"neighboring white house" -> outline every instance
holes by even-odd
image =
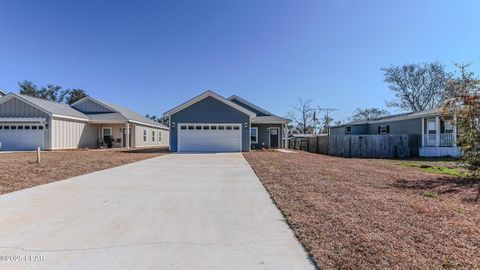
[[[98,100],[91,97],[87,97],[71,105],[49,101],[19,94],[10,93],[0,98],[0,150],[32,150],[38,147],[47,150],[106,147],[132,147],[136,148],[143,147],[168,146],[169,138],[169,132],[167,127],[123,107]]]

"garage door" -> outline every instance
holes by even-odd
[[[178,133],[178,152],[238,152],[242,150],[242,143],[241,124],[179,124]]]
[[[35,149],[39,146],[43,149],[44,145],[44,130],[43,126],[39,125],[11,124],[0,124],[0,142],[1,146],[0,151],[15,151],[26,150],[31,151]]]

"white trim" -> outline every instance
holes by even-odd
[[[142,125],[156,128],[165,130],[169,130],[169,127],[167,127],[151,124],[146,123],[138,121],[132,120],[128,120],[128,122],[136,124],[138,124]]]
[[[257,115],[256,114],[239,105],[232,102],[217,94],[212,91],[209,90],[195,97],[168,111],[164,113],[164,116],[170,116],[204,99],[208,97],[212,97],[225,104],[238,110],[238,111],[242,112],[251,117],[255,117]]]
[[[75,120],[86,122],[90,122],[90,120],[89,119],[85,119],[81,118],[73,117],[61,115],[52,114],[51,117],[64,119]]]
[[[227,100],[231,101],[234,99],[235,99],[246,105],[255,109],[263,113],[268,115],[269,116],[274,116],[274,114],[246,100],[235,95],[230,96],[232,97],[227,98]]]
[[[258,127],[250,127],[250,140],[251,140],[251,129],[255,129],[256,131],[256,139],[255,141],[250,141],[250,144],[254,143],[257,144],[258,144]]]
[[[435,119],[436,131],[436,146],[439,147],[440,147],[440,134],[441,130],[440,123],[440,117],[438,116],[437,115]]]
[[[421,119],[422,123],[421,128],[422,132],[421,139],[421,147],[424,147],[424,143],[425,131],[425,118],[422,117]]]
[[[113,136],[113,128],[111,127],[101,127],[101,139],[103,140],[105,135],[104,130],[108,130],[106,129],[110,130],[110,136],[114,137]]]
[[[453,119],[454,123],[453,129],[454,139],[454,145],[452,146],[457,147],[457,115],[455,111]]]

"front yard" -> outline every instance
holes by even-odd
[[[416,162],[407,163],[400,161],[361,159],[346,159],[302,152],[289,154],[269,151],[257,151],[244,154],[247,159],[301,241],[321,269],[480,269],[480,203],[472,202],[476,194],[477,183],[464,177],[447,174],[431,173],[426,166],[418,166]]]
[[[36,163],[36,153],[31,152],[13,153],[0,153],[0,194],[6,193],[68,178],[114,167],[166,154],[167,150],[164,148],[151,148],[153,149],[132,150],[128,151],[122,150],[77,150],[57,152],[42,152],[40,165]]]

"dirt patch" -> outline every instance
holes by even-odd
[[[476,195],[477,182],[467,179],[429,173],[383,160],[359,159],[346,159],[302,152],[293,155],[276,152],[253,152],[244,154],[307,250],[321,269],[480,269],[480,205],[471,201]],[[425,194],[436,194],[436,196],[425,196]]]
[[[92,150],[88,151],[82,150],[75,151],[49,152],[42,152],[40,165],[36,163],[36,153],[31,152],[19,153],[4,153],[0,154],[0,194],[2,194],[68,178],[122,165],[162,155],[168,152],[165,148],[154,148],[150,149],[116,150]]]

